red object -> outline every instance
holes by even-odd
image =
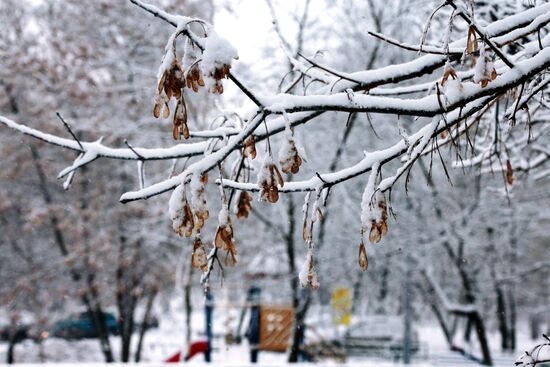
[[[169,358],[165,360],[165,363],[176,363],[180,361],[181,357],[181,352],[178,352]]]
[[[208,347],[208,342],[206,341],[196,341],[198,342],[193,342],[189,347],[188,353],[187,354],[184,359],[184,361],[188,361],[196,355],[202,353],[206,352],[206,351]],[[181,361],[181,352],[178,352],[166,360],[165,359],[165,363],[176,363]]]

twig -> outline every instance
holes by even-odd
[[[83,151],[85,150],[83,146],[78,138],[71,128],[70,126],[64,119],[59,112],[56,112],[57,117],[59,118],[65,127],[69,132],[74,139],[78,144],[81,150]]]
[[[465,20],[469,25],[481,38],[495,53],[509,68],[514,68],[514,65],[487,36],[484,32],[479,29],[472,19],[461,9],[455,4],[453,0],[446,0],[446,2],[452,6],[455,10],[459,16]]]

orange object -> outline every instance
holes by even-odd
[[[291,334],[293,318],[293,310],[291,306],[282,306],[273,305],[269,306],[260,306],[260,337],[259,350],[279,352],[285,352],[289,344],[289,341]]]

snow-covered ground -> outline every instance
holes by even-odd
[[[101,365],[102,357],[97,340],[66,341],[58,338],[49,338],[40,345],[28,340],[16,346],[15,355],[17,363],[72,363],[76,362],[90,364],[90,366]],[[146,337],[142,357],[143,365],[157,366],[184,346],[184,318],[180,308],[173,304],[164,317],[160,318],[160,327],[149,331]],[[238,317],[238,309],[224,309],[215,312],[214,325],[213,362],[218,365],[244,366],[249,364],[249,347],[245,339],[241,345],[227,345],[223,336],[230,330],[234,332]],[[413,360],[413,366],[462,366],[475,365],[457,354],[448,351],[442,334],[437,325],[416,325],[420,341],[424,348]],[[499,335],[490,334],[490,340],[496,366],[511,366],[522,351],[530,349],[536,343],[527,338],[527,331],[520,328],[518,336],[518,353],[504,355],[499,352]],[[259,366],[276,366],[285,364],[285,354],[261,352],[259,356]],[[350,357],[346,364],[351,366],[356,365],[397,366],[398,364],[378,359],[357,357]],[[204,321],[202,310],[198,307],[193,317],[193,340],[203,339]],[[328,338],[338,333],[333,330],[329,330],[321,320],[312,320],[320,332]],[[0,361],[5,361],[7,347],[6,343],[0,343]],[[117,358],[120,346],[118,337],[113,337],[111,342]],[[202,364],[204,358],[200,355],[194,358],[189,365]],[[337,361],[325,360],[323,364],[328,365],[341,364]],[[475,346],[460,345],[468,351],[475,351]]]

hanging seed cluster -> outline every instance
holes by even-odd
[[[278,190],[278,184],[282,187],[284,186],[284,181],[280,172],[277,166],[273,162],[271,157],[267,155],[264,161],[259,174],[258,180],[258,184],[260,188],[260,200],[265,201],[272,203],[276,203],[279,197]]]
[[[214,94],[223,94],[223,87],[222,80],[230,76],[231,60],[238,58],[234,48],[212,31],[202,39],[204,46],[196,45],[197,41],[187,37],[183,58],[178,57],[176,47],[176,40],[181,35],[188,35],[186,25],[180,26],[171,37],[166,47],[159,71],[159,75],[153,113],[154,117],[167,119],[170,115],[170,109],[169,104],[172,98],[177,102],[173,116],[173,129],[172,134],[174,139],[189,139],[188,112],[184,97],[184,88],[197,92],[208,84],[207,91]],[[205,68],[203,63],[209,64]],[[210,83],[205,83],[206,78]],[[207,47],[216,48],[213,50]]]
[[[380,163],[376,163],[372,165],[372,170],[370,175],[362,197],[361,211],[361,229],[360,233],[361,237],[358,256],[358,261],[360,268],[367,271],[368,265],[368,260],[364,238],[367,233],[369,242],[376,244],[380,242],[383,236],[387,234],[388,230],[388,209],[385,195],[376,185],[380,173]]]
[[[216,248],[226,250],[226,256],[225,261],[226,265],[234,266],[236,262],[236,257],[237,251],[236,246],[233,240],[233,228],[231,220],[227,206],[224,206],[220,212],[219,217],[219,221],[215,236],[215,240],[214,243]]]
[[[205,186],[208,181],[208,176],[204,174],[197,179],[191,178],[190,189],[192,194],[191,205],[187,198],[187,187],[183,188],[183,191],[181,195],[181,203],[178,208],[172,216],[172,222],[174,231],[179,235],[183,237],[190,237],[200,232],[209,216],[205,192]]]

